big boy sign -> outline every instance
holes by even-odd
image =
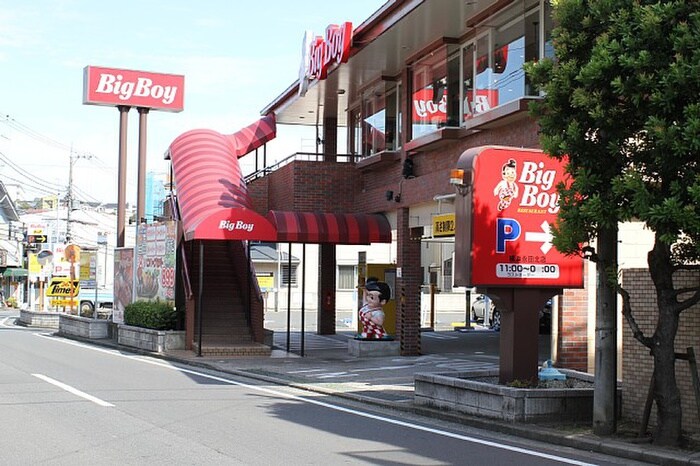
[[[549,157],[540,151],[499,147],[481,147],[466,151],[460,158],[458,165],[466,172],[465,179],[471,180],[470,203],[462,213],[457,212],[456,227],[470,230],[457,235],[456,254],[457,267],[461,267],[460,260],[468,262],[459,276],[459,285],[474,286],[534,286],[559,288],[583,286],[583,263],[581,258],[561,254],[552,245],[551,227],[557,220],[559,197],[555,186],[562,181],[566,182],[563,163]]]

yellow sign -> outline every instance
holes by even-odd
[[[263,290],[272,290],[274,287],[274,278],[272,273],[267,274],[261,273],[256,274],[259,287]]]
[[[57,298],[55,299],[51,299],[50,302],[50,306],[57,307],[68,306],[73,307],[77,307],[78,305],[78,300],[76,299],[71,300],[70,298],[60,299],[62,298]]]
[[[78,296],[80,289],[80,280],[73,280],[73,286],[71,291],[71,282],[69,277],[53,277],[47,289],[46,294],[47,296],[56,297],[63,297]]]
[[[433,237],[440,237],[455,236],[455,214],[453,213],[446,214],[436,215],[432,217],[432,227]]]

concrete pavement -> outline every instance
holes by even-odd
[[[588,451],[594,451],[632,460],[667,465],[700,465],[700,452],[656,447],[648,443],[637,443],[631,438],[605,438],[596,436],[586,427],[559,429],[555,426],[508,423],[413,405],[414,373],[461,371],[499,367],[497,357],[467,346],[462,352],[454,351],[449,343],[453,339],[460,340],[451,332],[423,332],[422,337],[423,346],[446,349],[450,352],[434,353],[412,357],[392,356],[365,358],[349,357],[347,340],[354,335],[350,332],[343,332],[336,335],[322,336],[306,333],[304,358],[286,351],[286,335],[282,333],[275,336],[276,348],[270,358],[233,358],[199,357],[188,351],[172,351],[159,356],[172,361],[215,370],[277,384],[284,385],[370,404],[466,424],[471,426]],[[300,347],[300,334],[296,331],[290,338],[291,347],[298,351]],[[497,344],[498,335],[493,332],[489,333]],[[488,335],[484,333],[487,342],[480,345],[488,347]]]
[[[339,332],[335,335],[322,336],[307,332],[304,336],[304,357],[299,356],[302,340],[300,332],[291,332],[287,341],[287,332],[275,332],[273,355],[268,358],[252,357],[246,358],[198,357],[193,352],[180,350],[157,354],[142,352],[149,355],[185,365],[209,369],[281,385],[285,385],[313,392],[340,397],[372,405],[465,424],[475,427],[559,445],[657,464],[672,465],[700,465],[700,452],[656,447],[648,443],[636,443],[630,438],[604,438],[596,436],[586,427],[560,429],[555,426],[508,423],[413,405],[414,374],[421,373],[463,371],[498,367],[498,333],[479,329],[462,332],[422,332],[422,348],[426,354],[412,357],[396,356],[358,358],[348,355],[348,340],[354,336],[353,332]],[[140,352],[118,345],[112,339],[82,341],[96,345],[119,348],[124,351]],[[540,360],[548,359],[548,336],[541,336]],[[286,352],[288,340],[292,352]]]

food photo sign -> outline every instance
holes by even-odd
[[[583,259],[578,256],[566,256],[555,249],[552,243],[551,227],[556,223],[559,209],[557,186],[560,182],[569,183],[563,163],[537,150],[485,146],[468,150],[461,156],[458,164],[464,171],[464,179],[469,181],[471,202],[461,216],[457,213],[457,228],[468,229],[466,234],[458,235],[456,247],[463,259],[469,261],[459,281],[462,286],[510,287],[517,286],[530,286],[550,288],[579,288],[583,286]]]
[[[135,254],[134,289],[136,300],[152,300],[173,301],[175,297],[176,241],[176,221],[144,224],[138,226]]]

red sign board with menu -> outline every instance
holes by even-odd
[[[472,174],[473,178],[471,216],[472,233],[471,250],[471,284],[475,286],[530,286],[567,288],[583,286],[583,261],[581,257],[564,255],[553,248],[550,228],[557,220],[559,196],[555,186],[562,181],[567,182],[563,163],[546,155],[542,151],[501,147],[484,147],[472,158]]]
[[[132,70],[87,66],[84,70],[84,81],[83,104],[114,106],[129,106],[176,112],[182,111],[184,102],[184,76]]]

